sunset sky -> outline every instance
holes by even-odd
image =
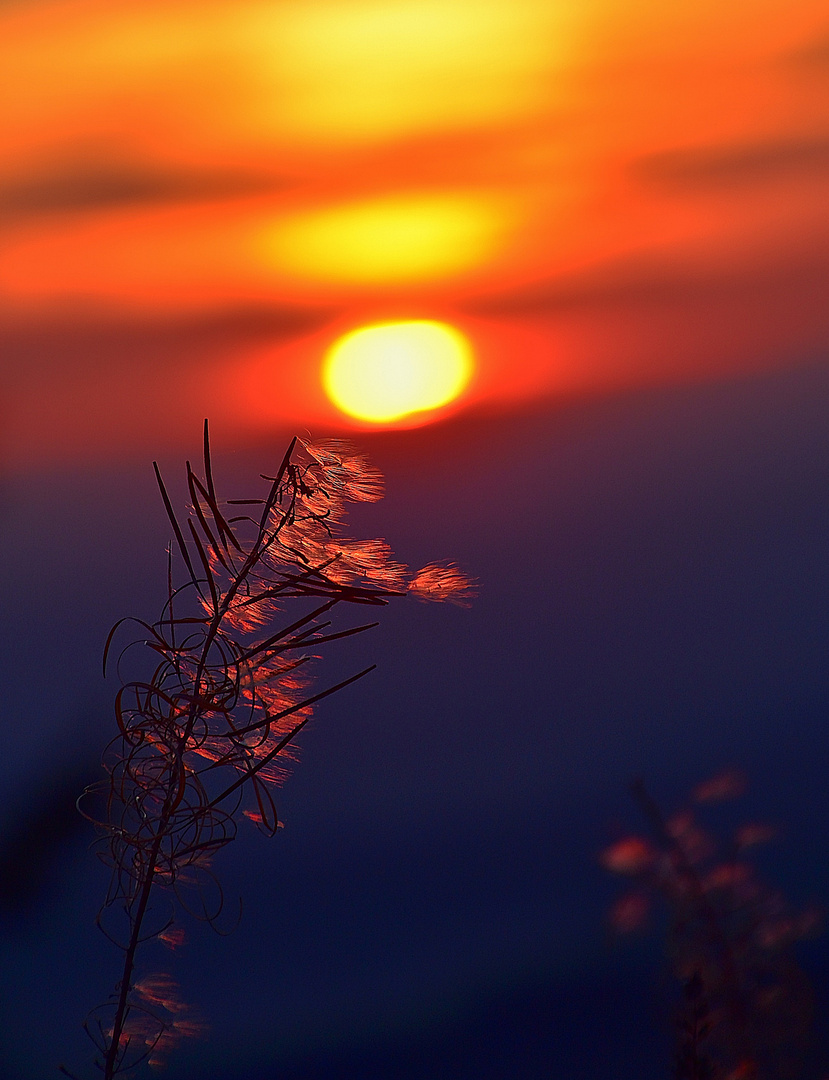
[[[245,900],[239,928],[225,941],[190,923],[173,972],[210,1033],[175,1058],[167,1080],[667,1080],[671,1074],[670,987],[659,933],[622,946],[608,934],[608,911],[618,892],[597,854],[639,823],[626,790],[641,775],[667,812],[719,769],[744,770],[749,791],[720,821],[771,822],[781,832],[757,862],[794,905],[829,909],[829,727],[829,10],[822,0],[0,0],[0,1016],[0,1077],[45,1080],[60,1062],[91,1076],[83,1017],[113,989],[116,961],[94,922],[107,882],[74,804],[114,733],[115,673],[102,679],[101,650],[116,619],[154,619],[165,597],[169,528],[151,466],[157,459],[176,508],[185,516],[184,460],[199,461],[203,419],[209,416],[218,489],[227,499],[257,496],[292,437],[350,437],[386,475],[386,499],[353,513],[350,535],[382,538],[412,567],[450,559],[478,583],[470,609],[405,602],[380,612],[380,628],[336,645],[322,663],[321,686],[377,662],[370,676],[323,703],[302,735],[300,760],[276,803],[286,826],[272,842],[244,833],[217,868],[231,906]],[[829,1061],[829,934],[801,953],[816,990],[824,1062]]]
[[[327,348],[346,330],[390,319],[443,319],[469,336],[476,358],[475,376],[454,408],[498,411],[577,392],[698,378],[783,365],[826,344],[829,331],[824,285],[829,237],[829,38],[824,4],[807,0],[679,3],[547,0],[270,0],[259,2],[41,0],[0,6],[0,331],[2,338],[3,461],[7,468],[57,456],[100,457],[173,442],[208,413],[220,439],[248,438],[276,428],[349,426],[320,388],[320,367]]]

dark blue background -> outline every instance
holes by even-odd
[[[544,1077],[628,1080],[670,1076],[670,983],[664,976],[659,935],[619,946],[608,935],[604,917],[620,886],[598,867],[597,851],[638,820],[626,786],[640,775],[668,810],[683,803],[690,786],[725,767],[741,767],[750,789],[722,820],[765,819],[782,826],[782,838],[758,856],[763,874],[783,887],[795,907],[829,898],[826,716],[829,624],[829,366],[811,361],[784,373],[547,404],[520,415],[469,417],[417,430],[359,437],[387,478],[387,499],[351,515],[354,535],[383,535],[410,565],[451,557],[480,581],[480,595],[469,611],[402,601],[383,612],[381,629],[332,649],[319,675],[329,681],[376,660],[378,671],[324,704],[301,739],[302,759],[277,800],[286,828],[270,842],[251,829],[216,862],[232,908],[243,897],[242,923],[226,940],[194,925],[184,950],[164,958],[210,1033],[172,1055],[169,1080],[533,1080]],[[100,653],[110,624],[126,613],[153,618],[163,597],[168,530],[148,461],[64,469],[2,479],[2,831],[2,1075],[27,1080],[53,1076],[59,1060],[81,1071],[91,1058],[79,1025],[118,977],[118,956],[92,925],[107,879],[88,848],[92,835],[71,808],[113,731],[114,680],[100,677]],[[286,442],[232,450],[213,432],[220,495],[249,496]],[[819,939],[801,950],[825,1011],[829,948]],[[182,462],[163,460],[164,474],[182,502]]]

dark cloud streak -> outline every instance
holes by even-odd
[[[159,204],[206,199],[219,199],[283,191],[293,182],[264,172],[220,171],[212,172],[158,171],[141,167],[90,164],[81,166],[48,169],[0,187],[0,219],[52,213],[67,213],[109,209],[134,205]]]
[[[805,47],[798,50],[787,58],[788,64],[804,72],[822,72],[829,73],[829,28],[826,33],[818,37]]]
[[[464,305],[465,310],[482,315],[538,317],[556,313],[619,305],[647,305],[678,301],[715,301],[743,295],[786,292],[793,288],[807,290],[812,282],[824,282],[829,271],[829,256],[824,251],[806,249],[748,265],[694,266],[680,256],[670,258],[639,254],[609,262],[593,269],[529,285],[519,290],[475,298]]]
[[[333,310],[273,305],[249,305],[200,314],[149,319],[91,320],[87,322],[54,319],[37,326],[29,324],[0,326],[0,348],[3,358],[2,368],[8,373],[41,369],[51,372],[63,369],[76,373],[90,372],[98,368],[111,369],[114,363],[122,370],[132,368],[169,369],[196,356],[209,355],[227,347],[269,341],[283,341],[323,326],[332,318]]]
[[[633,165],[632,170],[635,176],[644,182],[674,189],[705,189],[764,183],[797,176],[821,178],[829,174],[829,134],[811,137],[774,139],[754,143],[678,150],[646,156]]]

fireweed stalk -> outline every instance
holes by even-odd
[[[309,722],[315,704],[365,676],[374,665],[312,693],[306,671],[320,646],[378,625],[369,621],[337,630],[330,617],[340,604],[379,607],[408,592],[423,599],[465,602],[471,595],[469,581],[452,565],[429,565],[414,575],[394,560],[385,541],[344,539],[341,528],[347,502],[373,502],[382,497],[382,477],[357,450],[337,440],[311,445],[293,439],[263,497],[220,502],[215,491],[206,421],[203,478],[186,466],[191,507],[183,526],[177,518],[156,464],[156,476],[175,540],[168,555],[168,596],[158,621],[122,620],[111,631],[104,654],[104,672],[125,622],[139,626],[140,636],[121,651],[116,665],[122,681],[115,704],[118,733],[104,756],[106,810],[96,822],[102,834],[100,855],[113,871],[109,890],[97,922],[123,953],[122,974],[109,1001],[89,1017],[85,1027],[100,1051],[96,1063],[106,1080],[129,1072],[144,1060],[155,1063],[181,1038],[198,1034],[199,1025],[189,1018],[172,979],[165,974],[135,978],[140,945],[156,939],[174,948],[183,938],[178,922],[182,907],[214,926],[224,907],[221,890],[209,867],[213,854],[235,838],[240,819],[248,818],[269,836],[280,827],[271,792],[284,776],[295,736]],[[144,677],[123,678],[125,664],[136,661],[136,647],[144,661]],[[182,562],[183,584],[174,583],[174,564]]]
[[[652,906],[667,910],[667,951],[673,973],[683,989],[674,1015],[676,1080],[791,1080],[800,1075],[810,1050],[810,1030],[813,1004],[810,983],[797,961],[794,943],[816,932],[821,920],[815,908],[794,914],[780,892],[761,881],[747,853],[774,836],[775,830],[758,823],[743,824],[725,841],[699,825],[698,816],[701,807],[740,795],[745,783],[740,773],[724,772],[696,786],[688,806],[666,818],[640,780],[632,784],[632,793],[649,827],[650,836],[627,835],[602,852],[601,861],[607,869],[632,879],[635,886],[615,903],[610,920],[617,932],[628,933],[644,926]]]

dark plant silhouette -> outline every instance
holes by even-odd
[[[679,1080],[789,1080],[800,1075],[806,1055],[812,1016],[812,995],[809,982],[795,960],[793,943],[817,930],[820,916],[813,910],[794,915],[780,892],[763,884],[746,855],[749,849],[772,838],[774,830],[759,824],[742,825],[724,844],[698,824],[699,806],[738,795],[745,785],[741,775],[728,771],[696,787],[689,806],[666,818],[640,780],[632,786],[632,793],[649,826],[649,836],[627,835],[602,852],[601,861],[607,869],[632,878],[635,886],[612,907],[611,922],[619,933],[643,927],[656,900],[663,901],[668,913],[668,956],[672,971],[683,991],[675,1013],[676,1053],[674,1076]]]
[[[97,1064],[106,1080],[128,1072],[143,1060],[157,1062],[175,1041],[199,1031],[169,974],[135,975],[139,946],[152,939],[176,948],[183,938],[178,918],[181,907],[215,926],[223,908],[222,892],[209,867],[214,854],[234,838],[243,816],[270,836],[280,827],[271,790],[282,777],[296,735],[311,718],[314,704],[364,677],[374,666],[311,693],[308,667],[322,645],[368,630],[374,621],[335,629],[330,617],[338,605],[380,606],[408,592],[425,599],[464,601],[470,592],[468,580],[453,566],[432,565],[411,576],[381,540],[357,541],[340,536],[346,503],[381,498],[381,477],[356,450],[340,441],[309,445],[293,440],[262,497],[220,502],[215,489],[205,422],[203,478],[186,463],[191,510],[182,525],[177,518],[156,465],[156,475],[175,541],[168,555],[168,597],[156,623],[123,619],[112,631],[105,650],[105,672],[116,637],[127,621],[137,623],[141,635],[120,652],[117,664],[122,683],[114,704],[119,732],[107,752],[106,812],[100,822],[103,858],[112,869],[111,886],[98,922],[123,953],[123,970],[111,999],[87,1020],[87,1029],[99,1049]],[[121,676],[126,664],[139,664],[138,675]],[[175,564],[181,561],[184,581],[176,585]]]

